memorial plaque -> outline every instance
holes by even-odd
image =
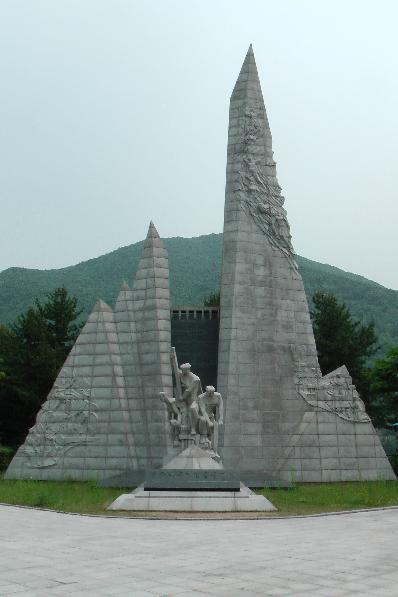
[[[240,481],[238,472],[228,470],[182,469],[160,469],[147,472],[144,484],[144,490],[176,490],[215,491],[219,490],[224,491],[240,491]]]

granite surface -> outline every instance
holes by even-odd
[[[121,287],[114,311],[101,300],[97,302],[59,374],[49,395],[38,414],[36,422],[8,468],[5,478],[21,478],[45,480],[73,479],[77,480],[104,479],[127,470],[142,470],[159,467],[174,454],[170,444],[165,410],[158,397],[159,391],[172,392],[172,380],[169,354],[171,341],[168,256],[155,227],[151,221],[132,288],[125,283]]]
[[[276,175],[276,165],[273,157],[272,139],[252,47],[250,47],[233,91],[230,102],[224,222],[218,370],[218,389],[225,398],[225,428],[221,452],[225,467],[276,475],[283,479],[297,481],[368,480],[379,478],[394,479],[394,474],[361,400],[346,369],[341,368],[323,378],[319,368],[308,306],[301,277],[296,266],[284,201]]]
[[[396,538],[398,534],[398,511],[391,510],[300,518],[249,520],[133,520],[124,518],[82,517],[51,512],[0,506],[0,595],[24,597],[52,597],[61,596],[108,597],[239,596],[349,597],[353,595],[375,597],[395,597],[397,593],[398,573],[396,562]]]

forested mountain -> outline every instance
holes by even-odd
[[[113,306],[119,287],[123,281],[131,282],[137,266],[143,242],[139,242],[104,255],[66,268],[50,270],[36,270],[21,268],[10,268],[0,273],[0,322],[9,323],[34,302],[35,297],[43,299],[47,293],[57,287],[64,285],[70,293],[77,296],[86,316],[98,297]],[[297,259],[309,299],[315,291],[322,289],[334,293],[340,301],[344,301],[354,315],[364,322],[374,321],[382,345],[398,344],[398,291],[390,290],[363,277],[298,256]],[[174,238],[164,239],[169,252],[172,305],[201,305],[205,296],[219,289],[222,243],[222,234],[212,234],[193,238]]]

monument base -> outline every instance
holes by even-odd
[[[240,491],[216,491],[164,490],[150,491],[141,486],[131,493],[121,495],[106,509],[110,510],[145,511],[204,512],[260,512],[277,511],[272,503],[263,496],[255,494],[246,485],[240,484]]]

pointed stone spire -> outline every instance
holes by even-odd
[[[159,235],[157,230],[152,220],[151,219],[147,235],[147,238],[159,238]]]
[[[101,299],[98,299],[95,304],[93,310],[93,312],[113,312],[113,311],[110,306]]]
[[[237,94],[242,95],[249,90],[259,93],[262,100],[262,92],[253,50],[251,43],[243,63],[237,80],[231,96],[231,101]]]
[[[270,132],[253,52],[250,46],[231,97],[230,110],[220,306],[220,327],[217,389],[225,398],[224,436],[221,440],[223,461],[225,468],[276,474],[289,481],[293,476],[297,481],[371,480],[378,474],[387,479],[393,479],[394,475],[372,426],[367,420],[360,403],[345,369],[340,368],[321,381],[313,332],[303,284],[295,263],[284,201],[277,179]],[[341,375],[348,389],[345,404],[352,400],[352,409],[344,419],[334,404],[341,394]],[[361,445],[356,442],[357,433],[361,435]],[[335,381],[335,396],[330,400]],[[344,444],[338,437],[344,434]]]
[[[135,442],[139,454],[137,468],[146,469],[161,466],[169,447],[169,437],[164,406],[159,399],[159,392],[163,391],[172,396],[172,380],[170,360],[171,334],[168,256],[154,224],[151,221],[139,261],[132,289],[123,293],[124,297],[119,296],[116,312],[116,316],[122,362],[126,375],[126,388],[132,414],[133,427],[136,431]]]
[[[223,246],[218,373],[218,389],[226,398],[225,429],[223,456],[225,467],[230,468],[266,470],[271,473],[284,462],[285,430],[282,425],[289,410],[296,391],[294,383],[296,353],[313,368],[317,366],[315,345],[303,285],[295,266],[290,243],[289,227],[277,178],[272,149],[272,140],[253,51],[251,46],[245,58],[230,101],[230,110]],[[305,405],[298,401],[295,411],[290,413],[290,421],[298,424]],[[242,421],[239,434],[235,434],[233,422]],[[250,442],[252,433],[259,434],[255,448]],[[248,364],[242,352],[248,350],[252,356]],[[271,451],[265,448],[271,446],[279,446]],[[250,404],[250,419],[246,415]],[[267,314],[279,314],[275,318]]]
[[[242,162],[251,159],[255,160],[256,164],[265,168],[264,174],[274,177],[273,183],[278,186],[272,148],[272,139],[253,50],[252,46],[250,45],[231,96],[230,103],[229,121],[227,186],[235,187],[242,171]],[[228,180],[228,174],[232,174],[232,180]]]
[[[125,329],[123,333],[130,328],[129,304],[131,297],[131,289],[128,284],[124,281],[121,286],[115,303],[114,314],[115,312],[115,321],[120,328],[120,324],[125,325]]]
[[[146,239],[145,238],[143,250],[138,265],[133,285],[133,290],[142,290],[142,283],[138,280],[151,278],[155,277],[157,281],[162,280],[159,287],[166,288],[164,280],[167,280],[167,291],[168,289],[168,279],[169,275],[168,264],[168,255],[154,223],[151,220],[149,227]]]

